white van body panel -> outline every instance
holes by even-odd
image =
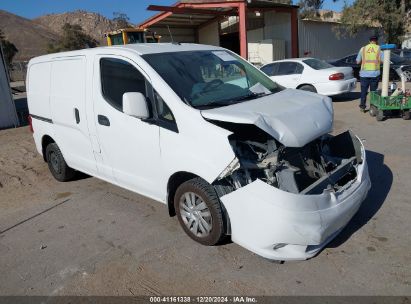
[[[255,126],[288,147],[300,147],[331,130],[333,115],[332,105],[329,98],[314,94],[289,90],[233,105],[207,110],[198,110],[186,104],[165,81],[140,55],[144,54],[204,50],[225,50],[219,47],[190,44],[137,44],[125,46],[97,48],[42,56],[32,59],[29,64],[27,79],[29,111],[33,118],[34,140],[39,153],[44,153],[43,140],[50,136],[59,146],[68,165],[73,168],[164,203],[168,203],[168,185],[171,177],[179,173],[189,173],[213,184],[239,159],[229,139],[237,130],[229,130],[219,126],[216,121]],[[341,194],[328,192],[317,195],[302,195],[290,193],[270,185],[259,179],[219,197],[231,223],[233,241],[262,256],[272,259],[305,259],[311,257],[339,232],[358,209],[370,186],[364,147],[361,151],[362,163],[356,167],[357,176],[350,186],[341,190]],[[100,76],[101,58],[118,59],[127,62],[145,77],[146,88],[152,87],[170,109],[176,122],[176,130],[126,115],[108,103],[103,93]],[[99,116],[106,117],[110,125],[100,123]]]
[[[29,68],[38,65],[45,67],[28,74],[27,83],[40,88],[34,81],[47,74],[51,75],[51,63],[70,60],[80,56],[85,57],[88,73],[77,78],[93,85],[86,87],[85,94],[87,101],[84,107],[87,114],[89,148],[94,161],[94,166],[85,166],[78,163],[75,157],[64,148],[60,149],[70,167],[165,203],[167,199],[167,183],[172,175],[179,172],[188,172],[201,177],[211,184],[221,172],[235,157],[227,138],[230,132],[205,121],[200,112],[183,103],[175,93],[149,65],[140,57],[133,47],[125,47],[107,47],[39,56],[30,61]],[[111,107],[102,98],[99,77],[99,66],[95,61],[102,57],[123,59],[134,65],[147,79],[161,96],[167,96],[167,104],[172,110],[177,122],[179,133],[148,124],[134,117],[127,116]],[[73,109],[69,115],[62,114],[67,121],[59,121],[59,113],[70,113],[67,109],[60,111],[53,106],[58,116],[58,127],[54,125],[53,114],[49,105],[44,106],[44,98],[51,98],[50,82],[41,81],[41,96],[34,100],[29,97],[30,114],[52,119],[53,125],[33,118],[34,136],[39,153],[42,153],[41,144],[44,134],[52,137],[60,147],[67,145],[61,141],[60,126],[70,127],[68,121],[74,119],[74,103],[69,106]],[[100,113],[110,115],[110,129],[99,125],[95,117]],[[139,139],[132,134],[131,129],[139,130],[143,128],[145,132],[139,132]],[[75,83],[68,72],[66,82]],[[197,45],[193,45],[192,49],[204,49]],[[116,149],[122,145],[127,145],[127,149]],[[142,161],[138,166],[136,160],[140,157]],[[145,152],[140,149],[147,145]],[[116,126],[116,131],[113,131],[112,125]],[[206,49],[215,49],[215,47],[206,47]],[[115,165],[109,165],[114,160]]]
[[[223,107],[202,111],[202,115],[207,118],[220,121],[224,121],[247,124],[254,124],[272,136],[287,147],[301,147],[322,135],[332,130],[333,116],[332,100],[328,97],[323,96],[322,103],[318,102],[318,95],[308,92],[303,92],[289,89],[281,92],[254,100],[233,105],[229,107]],[[308,112],[312,112],[311,115],[304,115]]]
[[[28,104],[29,112],[35,115],[41,115],[44,117],[50,118],[51,114],[49,101],[50,97],[50,87],[51,69],[52,61],[41,61],[32,63],[28,66],[27,81],[27,99],[31,101]]]
[[[94,117],[101,115],[109,118],[110,126],[106,126],[99,124],[95,124],[102,157],[104,164],[98,164],[99,167],[109,165],[114,178],[118,184],[126,186],[128,188],[140,193],[144,193],[153,198],[160,199],[165,195],[159,191],[160,185],[157,177],[161,175],[160,156],[159,131],[158,126],[127,115],[116,109],[106,101],[102,93],[102,89],[100,79],[100,66],[99,62],[103,58],[120,59],[131,64],[141,73],[145,76],[146,80],[150,82],[150,77],[135,63],[136,59],[133,61],[122,55],[99,54],[94,57],[94,74],[93,91]]]
[[[66,161],[70,167],[77,168],[82,168],[88,172],[96,172],[96,167],[89,134],[86,111],[86,90],[87,64],[85,56],[77,56],[75,57],[62,58],[53,62],[51,66],[50,93],[50,110],[55,132],[55,139],[59,144],[60,149],[64,152]],[[79,119],[80,120],[76,121],[76,111]]]

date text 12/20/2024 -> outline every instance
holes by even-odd
[[[258,302],[255,297],[239,296],[197,296],[193,297],[187,296],[158,296],[154,297],[150,297],[150,303],[256,303]]]

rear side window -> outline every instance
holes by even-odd
[[[275,74],[273,73],[274,69],[273,71],[274,64],[268,64],[261,68],[261,72],[262,71],[266,74],[270,76],[272,76]]]
[[[101,58],[100,63],[101,79],[102,93],[107,102],[120,111],[123,109],[122,102],[122,97],[125,92],[139,92],[146,96],[146,84],[144,76],[132,65],[124,60],[113,58]]]
[[[279,64],[278,73],[277,71],[276,75],[285,75],[300,74],[302,73],[304,68],[302,64],[295,62],[280,62]]]
[[[313,58],[311,58],[309,59],[303,60],[303,62],[312,68],[316,70],[320,70],[325,69],[332,68],[333,66],[324,61]]]

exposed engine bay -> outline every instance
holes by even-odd
[[[335,136],[327,134],[299,148],[286,147],[274,138],[257,127],[250,125],[214,121],[212,122],[233,132],[229,137],[230,143],[236,155],[235,159],[220,175],[213,184],[220,197],[259,179],[272,186],[291,193],[308,195],[313,194],[320,194],[326,189],[337,192],[349,186],[357,176],[356,166],[362,163],[361,152],[361,144],[355,135],[348,131]]]

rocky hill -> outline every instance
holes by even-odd
[[[105,32],[115,29],[115,23],[111,20],[97,13],[93,13],[80,10],[61,14],[48,14],[32,20],[21,17],[0,9],[0,27],[8,40],[15,44],[19,51],[14,59],[16,61],[27,60],[33,57],[47,53],[47,44],[56,42],[60,36],[62,31],[62,26],[66,23],[82,25],[83,30],[94,38],[102,45],[106,44],[104,36]]]
[[[33,57],[41,55],[46,53],[48,43],[52,43],[58,39],[58,35],[50,30],[50,29],[38,23],[34,23],[33,21],[13,14],[2,10],[0,10],[0,27],[8,40],[15,44],[15,45],[19,51],[14,60],[27,60]]]
[[[115,29],[115,23],[111,20],[97,13],[88,12],[86,11],[79,10],[60,14],[50,14],[42,16],[32,20],[37,24],[47,27],[50,30],[59,35],[61,32],[62,26],[66,23],[73,24],[78,24],[82,26],[83,30],[97,40],[101,45],[105,45],[104,34],[106,32]]]

